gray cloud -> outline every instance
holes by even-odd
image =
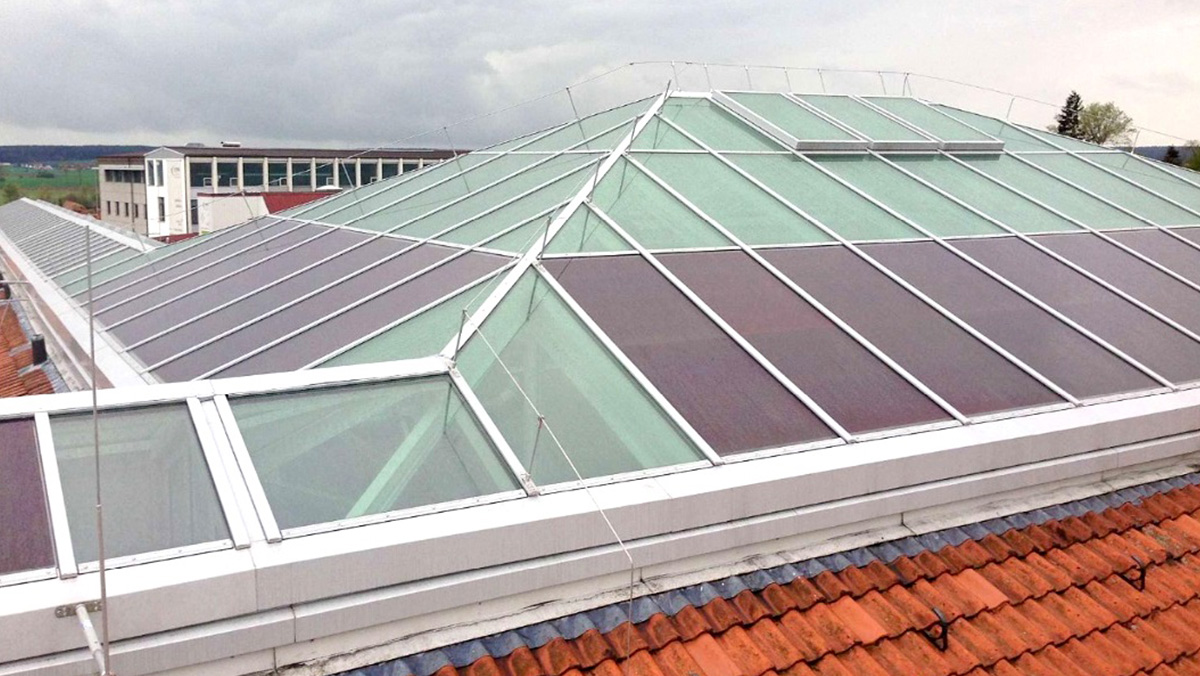
[[[1196,72],[1200,57],[1191,40],[1200,28],[1200,8],[1185,0],[1139,2],[1132,17],[1127,4],[1113,0],[1072,0],[1054,3],[901,0],[892,2],[790,0],[749,3],[709,2],[447,2],[236,0],[147,2],[77,0],[73,2],[0,4],[0,64],[0,143],[130,142],[167,143],[237,139],[250,143],[370,146],[403,140],[407,145],[446,145],[442,132],[413,137],[462,119],[504,108],[632,61],[678,60],[830,67],[881,68],[935,74],[1058,102],[1074,87],[1088,100],[1115,100],[1144,126],[1187,137],[1198,137]],[[460,145],[484,144],[570,117],[570,101],[561,93],[540,102],[452,129],[451,138]],[[630,68],[572,91],[584,113],[657,90],[674,75],[669,65]],[[915,93],[995,113],[1007,109],[1007,98],[914,80]],[[683,87],[745,86],[742,70],[692,67],[679,72]],[[878,91],[879,77],[828,74],[827,87]],[[1054,111],[1019,103],[1014,112],[1027,122],[1044,124]],[[754,86],[783,86],[782,72],[752,70]],[[820,86],[813,73],[790,73],[797,89]],[[882,84],[897,91],[901,78],[890,78]]]

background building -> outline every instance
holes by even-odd
[[[98,194],[98,206],[100,217],[106,222],[127,228],[143,235],[147,234],[146,192],[144,154],[135,152],[115,154],[97,158]]]

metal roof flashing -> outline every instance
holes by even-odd
[[[859,443],[852,455],[834,447],[531,497],[512,496],[500,501],[268,542],[262,532],[251,533],[247,549],[177,550],[164,559],[118,566],[108,578],[114,649],[125,673],[164,670],[261,650],[281,650],[346,652],[338,635],[365,631],[351,640],[385,642],[373,628],[489,603],[514,611],[504,600],[545,593],[546,588],[570,584],[578,598],[590,598],[629,579],[630,562],[596,509],[601,507],[644,578],[655,569],[694,573],[693,567],[729,551],[777,552],[783,539],[864,524],[900,526],[904,515],[1144,465],[1192,460],[1200,446],[1200,391],[1190,390]],[[0,647],[0,659],[16,674],[48,668],[40,657],[58,652],[63,674],[88,660],[77,627],[53,618],[53,607],[95,595],[96,574],[84,567],[76,579],[35,581],[0,587],[0,633],[35,637]],[[175,398],[203,383],[137,388],[144,397],[162,388]],[[112,401],[133,402],[128,390],[110,390]],[[226,472],[238,463],[222,445]],[[237,634],[236,646],[212,639]],[[319,642],[307,649],[285,646],[310,640]]]

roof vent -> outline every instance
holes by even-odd
[[[43,335],[35,334],[30,339],[32,358],[32,364],[37,365],[44,364],[47,360],[47,349]]]
[[[185,144],[185,147],[205,147],[205,144],[200,142],[189,142]]]
[[[242,143],[239,141],[222,141],[220,144],[221,147],[226,148],[238,148],[242,147]]]

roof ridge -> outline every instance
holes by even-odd
[[[1057,650],[1072,641],[1092,640],[1119,625],[1128,630],[1183,607],[1196,614],[1187,621],[1200,621],[1199,584],[1173,586],[1154,574],[1156,600],[1135,605],[1112,590],[1134,589],[1140,569],[1158,566],[1189,567],[1200,582],[1200,523],[1189,515],[1200,509],[1200,473],[1195,472],[972,524],[907,537],[641,597],[408,656],[348,673],[358,676],[430,676],[444,669],[488,672],[487,661],[505,660],[507,669],[470,676],[531,676],[535,673],[558,676],[574,668],[596,668],[607,659],[632,661],[638,651],[663,651],[675,641],[705,653],[692,642],[749,643],[724,649],[759,652],[762,645],[807,645],[809,652],[792,664],[816,663],[831,656],[859,660],[857,652],[899,639],[911,648],[968,662],[966,645],[999,655],[995,660],[948,672],[956,674]],[[1009,643],[1002,649],[993,643],[1013,623],[1032,613],[1046,641],[1016,652]],[[1053,615],[1102,606],[1083,591],[1085,587],[1123,610],[1101,625],[1071,625]],[[951,650],[941,654],[921,633],[939,623],[931,608],[938,607],[950,624]],[[789,669],[775,654],[772,669]],[[988,624],[986,636],[972,626],[975,622]],[[1125,557],[1120,544],[1142,555]],[[862,667],[850,673],[873,673]],[[1183,660],[1184,651],[1169,658]],[[1073,566],[1069,573],[1055,567]]]

